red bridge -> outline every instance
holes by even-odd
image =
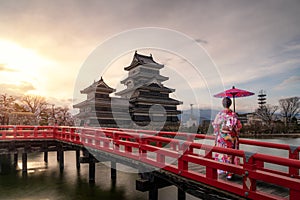
[[[84,150],[86,156],[81,158],[81,162],[90,162],[90,180],[94,180],[95,162],[102,159],[112,160],[112,167],[117,162],[124,163],[134,167],[149,171],[137,181],[137,188],[141,191],[149,191],[149,199],[157,199],[158,189],[168,185],[176,185],[178,189],[178,199],[185,199],[185,192],[201,198],[230,199],[287,199],[296,200],[300,198],[300,178],[299,173],[300,165],[299,156],[300,146],[296,146],[240,139],[240,144],[248,145],[254,147],[266,147],[272,149],[279,149],[286,152],[286,157],[277,156],[240,150],[226,149],[207,144],[202,141],[214,140],[213,136],[187,133],[154,131],[108,128],[92,128],[45,126],[0,126],[0,154],[9,154],[22,152],[23,164],[23,171],[27,170],[27,153],[34,151],[45,152],[45,160],[47,160],[47,151],[57,151],[61,166],[63,169],[63,152],[67,150],[76,150],[77,161],[77,167],[80,167],[79,158],[80,150]],[[229,154],[240,158],[240,165],[222,163],[212,159],[215,153]],[[226,180],[225,176],[218,175],[217,169],[234,173],[235,180]],[[269,164],[281,166],[280,169],[268,168]]]

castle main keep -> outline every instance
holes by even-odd
[[[95,82],[79,92],[88,96],[86,100],[75,105],[73,107],[79,109],[79,113],[75,116],[78,120],[80,126],[103,127],[134,128],[141,129],[145,128],[155,130],[175,131],[179,129],[180,122],[177,115],[181,113],[177,108],[182,102],[169,97],[176,90],[166,87],[162,83],[170,78],[160,75],[160,70],[165,66],[154,61],[152,55],[148,56],[139,54],[135,51],[131,64],[123,69],[128,71],[128,77],[120,82],[126,86],[124,90],[116,92],[116,90],[108,86],[101,77],[99,81]],[[114,92],[116,97],[109,96]]]

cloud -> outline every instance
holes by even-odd
[[[297,44],[287,45],[284,50],[286,52],[292,52],[290,51],[295,52],[299,52],[300,50],[300,43]]]
[[[65,107],[72,108],[73,103],[73,99],[64,99],[53,97],[47,97],[47,99],[48,103],[53,104],[55,104],[56,107],[61,106],[61,107]]]
[[[300,81],[300,76],[292,76],[288,78],[283,81],[278,85],[275,88],[275,90],[278,90],[289,89],[294,86],[298,87],[299,89]]]
[[[218,65],[220,69],[225,84],[234,83],[248,83],[259,80],[262,80],[263,78],[268,79],[275,76],[278,78],[283,79],[296,73],[299,73],[300,60],[299,55],[300,55],[299,46],[300,42],[296,43],[294,42],[288,41],[280,45],[278,45],[276,49],[263,54],[254,54],[252,58],[241,58],[237,59],[235,63],[222,63]],[[268,82],[264,82],[263,85],[268,84]]]
[[[5,65],[7,64],[0,64],[0,71],[3,72],[14,72],[17,70],[9,68]]]
[[[0,64],[0,71],[6,71],[7,69],[5,64]]]
[[[199,39],[195,39],[196,42],[203,44],[208,44],[208,41],[207,40]]]
[[[1,92],[3,93],[7,93],[11,95],[15,95],[18,96],[26,94],[28,92],[36,89],[31,83],[27,82],[21,82],[18,84],[14,84],[4,83],[0,84]]]

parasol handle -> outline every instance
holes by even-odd
[[[233,95],[233,109],[235,113],[235,95]]]

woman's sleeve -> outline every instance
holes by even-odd
[[[219,121],[220,113],[218,113],[215,118],[213,122],[212,123],[213,127],[218,126],[220,124]]]
[[[215,118],[215,119],[212,123],[212,125],[214,129],[214,134],[218,134],[218,133],[220,129],[220,118],[219,120],[220,116],[220,113],[218,113]]]
[[[242,127],[242,125],[240,121],[240,120],[237,120],[237,128],[239,131]]]

